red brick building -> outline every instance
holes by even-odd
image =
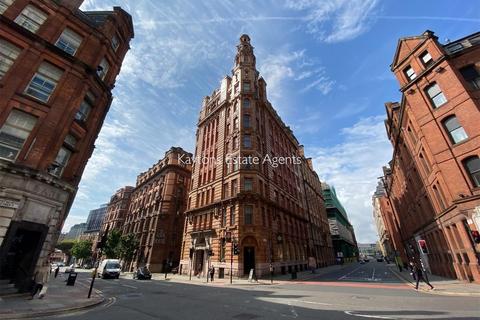
[[[0,279],[8,279],[14,282],[21,288],[23,280],[31,278],[36,266],[41,265],[52,251],[73,200],[85,166],[93,151],[94,144],[112,100],[111,92],[131,39],[134,35],[131,16],[119,7],[114,7],[113,11],[91,12],[80,12],[81,0],[56,1],[36,0],[2,0],[0,4],[0,229]]]
[[[421,257],[426,267],[434,274],[471,281],[480,282],[479,255],[480,247],[478,233],[480,222],[480,78],[480,33],[476,33],[450,43],[443,45],[432,32],[427,31],[421,35],[400,39],[391,68],[399,82],[402,95],[401,103],[386,103],[388,118],[386,122],[388,135],[394,147],[393,158],[385,172],[386,193],[393,209],[386,214],[391,236],[397,237],[393,241],[404,258]]]
[[[171,262],[172,266],[178,266],[179,263],[183,228],[185,218],[184,213],[186,209],[188,190],[190,186],[191,168],[191,161],[192,155],[179,147],[172,147],[158,163],[148,170],[138,176],[135,188],[131,194],[129,211],[126,216],[123,231],[124,235],[134,233],[141,244],[132,262],[126,262],[127,269],[134,270],[139,266],[148,265],[152,272],[161,272],[165,270],[166,264]]]
[[[256,69],[256,60],[248,35],[241,35],[231,77],[227,76],[221,82],[221,87],[204,99],[200,113],[196,138],[195,162],[192,171],[192,185],[189,195],[181,257],[181,272],[205,275],[210,265],[216,268],[219,278],[229,274],[244,276],[253,268],[258,276],[269,272],[270,262],[277,273],[305,269],[310,256],[319,267],[333,263],[333,252],[320,181],[309,160],[304,158],[303,149],[291,131],[280,118],[267,99],[266,84]],[[232,256],[236,244],[240,254]],[[274,162],[280,158],[286,159],[280,163]]]
[[[116,191],[109,202],[106,215],[103,221],[100,234],[102,234],[108,231],[113,229],[122,230],[124,226],[126,214],[128,213],[130,202],[131,195],[135,187],[130,186],[126,186]]]

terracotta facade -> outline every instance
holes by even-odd
[[[74,198],[76,190],[86,164],[92,153],[94,144],[112,100],[111,92],[125,55],[129,48],[129,41],[134,36],[131,16],[117,6],[112,11],[92,12],[79,11],[81,0],[69,1],[15,0],[12,4],[0,7],[0,49],[2,56],[2,64],[0,70],[0,251],[0,278],[9,279],[22,289],[22,279],[28,279],[52,251]],[[19,238],[26,240],[20,244],[14,245]]]
[[[394,154],[389,166],[384,169],[387,201],[386,205],[391,205],[391,210],[387,215],[386,224],[395,245],[404,259],[421,258],[426,268],[434,274],[480,283],[479,253],[480,247],[475,232],[479,230],[480,222],[480,110],[479,98],[480,94],[480,32],[443,45],[432,32],[427,31],[422,35],[400,39],[392,66],[392,70],[399,81],[402,98],[400,103],[386,103],[388,118],[386,122],[387,132],[394,148]]]
[[[137,177],[136,185],[131,194],[129,209],[123,225],[123,235],[134,233],[140,243],[139,247],[133,260],[124,262],[128,269],[133,270],[146,264],[152,272],[163,272],[171,267],[178,266],[180,258],[181,245],[183,228],[185,218],[184,214],[187,204],[187,197],[190,184],[192,155],[179,147],[172,147],[158,163],[148,170]]]
[[[131,195],[135,187],[130,186],[126,186],[116,191],[112,196],[108,205],[107,212],[102,225],[101,232],[102,234],[109,231],[113,229],[122,230],[124,225],[126,215],[129,209]]]
[[[314,265],[323,266],[333,263],[333,253],[326,212],[319,178],[312,168],[310,160],[305,158],[303,150],[289,127],[285,125],[267,99],[266,84],[256,69],[256,60],[248,35],[241,35],[231,76],[224,77],[220,87],[209,96],[204,98],[200,113],[196,138],[195,162],[192,169],[192,179],[184,228],[180,272],[204,276],[210,266],[215,267],[217,276],[222,277],[229,275],[244,276],[254,269],[257,276],[269,273],[270,262],[275,269],[275,273],[306,269],[308,257],[316,258]],[[239,255],[232,255],[234,244],[238,245]],[[286,157],[286,163],[274,163],[279,157]]]

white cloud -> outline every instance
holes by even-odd
[[[328,75],[324,67],[317,62],[309,58],[304,50],[299,51],[285,52],[274,54],[268,54],[265,58],[261,58],[260,73],[265,79],[267,83],[268,96],[275,100],[281,98],[282,94],[285,90],[284,86],[287,81],[296,82],[304,87],[298,92],[304,93],[312,89],[318,90],[321,94],[326,95],[332,90],[335,83]]]
[[[324,0],[320,1],[310,0],[286,0],[286,7],[292,9],[300,11],[306,11],[307,15],[307,31],[323,42],[332,43],[344,41],[352,39],[367,31],[370,25],[372,14],[376,11],[379,0]]]
[[[376,241],[376,232],[373,221],[371,197],[377,184],[377,179],[382,173],[382,168],[391,158],[392,147],[387,139],[383,122],[385,116],[375,116],[361,119],[351,127],[341,129],[343,142],[328,148],[306,148],[314,154],[313,159],[314,165],[322,181],[326,182],[335,187],[340,200],[344,206],[355,229],[358,242],[369,242]]]

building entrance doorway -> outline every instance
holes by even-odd
[[[252,247],[248,246],[243,248],[245,249],[243,250],[244,254],[244,274],[247,275],[249,274],[250,270],[255,268],[255,247]]]
[[[18,222],[12,221],[7,235],[0,251],[0,279],[7,279],[14,283],[21,290],[28,286],[31,278],[48,230],[48,226],[35,223],[27,222]]]
[[[194,275],[197,275],[202,273],[204,265],[204,250],[197,250],[195,251],[194,270]]]

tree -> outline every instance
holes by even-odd
[[[70,253],[78,259],[83,259],[90,258],[92,254],[92,242],[89,240],[79,240],[74,243]]]
[[[137,249],[139,245],[139,241],[138,240],[133,233],[131,233],[121,237],[120,242],[120,257],[126,261],[128,261],[132,260],[136,249]]]
[[[108,259],[116,258],[120,257],[120,247],[121,233],[119,230],[113,229],[108,233],[107,239],[103,248],[103,253],[106,257]]]
[[[75,244],[75,240],[63,240],[63,241],[56,243],[58,244],[54,247],[60,250],[68,256],[71,256],[71,250],[74,244]]]

